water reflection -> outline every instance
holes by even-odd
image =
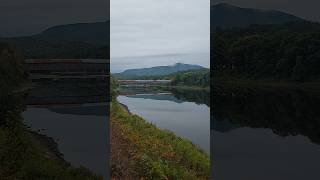
[[[146,98],[158,100],[166,100],[173,101],[178,103],[187,102],[193,102],[199,105],[204,104],[210,107],[210,92],[209,90],[197,89],[184,89],[165,87],[150,87],[146,88],[140,87],[121,87],[120,92],[121,95],[129,96],[135,98]],[[156,94],[158,96],[153,96]]]
[[[199,90],[188,91],[165,88],[135,88],[129,87],[121,89],[118,101],[126,105],[132,113],[137,114],[156,125],[157,127],[175,132],[178,136],[184,137],[190,140],[195,144],[199,145],[203,149],[209,153],[210,149],[210,131],[209,127],[210,119],[210,108],[206,104],[206,99],[201,95],[209,95],[209,92],[206,93]]]
[[[33,89],[29,93],[26,99],[27,109],[23,114],[25,123],[35,131],[53,138],[57,142],[59,151],[63,154],[64,159],[76,167],[83,166],[102,176],[107,179],[107,163],[108,123],[108,91],[106,83],[86,82],[54,81],[56,82],[39,82],[35,84]]]
[[[215,89],[213,100],[214,106],[213,108],[214,118],[212,125],[213,130],[218,123],[234,124],[232,126],[239,127],[266,128],[273,130],[272,131],[279,136],[298,135],[303,135],[308,137],[313,142],[319,144],[320,142],[320,113],[319,109],[320,105],[320,98],[319,94],[316,94],[299,90],[273,89],[253,89],[247,88],[239,89],[228,89]]]
[[[239,179],[257,179],[261,180],[268,179],[317,179],[320,177],[318,173],[318,163],[320,160],[320,113],[319,109],[320,103],[320,98],[319,94],[295,89],[273,88],[274,89],[264,88],[222,87],[215,87],[213,95],[213,104],[211,124],[212,148],[214,179],[222,179],[226,180]]]

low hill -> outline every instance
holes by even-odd
[[[36,38],[44,40],[66,41],[75,42],[82,42],[98,46],[105,46],[110,43],[109,42],[110,27],[110,23],[111,22],[107,21],[106,22],[84,23],[72,24],[56,26],[50,28],[44,31],[40,34],[33,36],[33,38]]]
[[[109,30],[110,22],[109,22],[86,23],[74,24],[57,26],[50,28],[39,34],[31,36],[23,37],[4,38],[0,38],[0,42],[4,42],[12,44],[16,46],[19,51],[23,54],[25,58],[109,58]]]
[[[159,66],[148,68],[134,69],[130,69],[123,71],[125,72],[115,74],[116,77],[124,79],[127,78],[133,79],[131,78],[137,78],[145,76],[162,76],[171,74],[177,72],[189,70],[201,69],[204,67],[197,65],[192,65],[188,64],[176,63],[175,65],[171,66]]]

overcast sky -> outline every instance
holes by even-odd
[[[84,22],[91,22],[104,21],[108,19],[109,11],[109,0],[1,0],[0,7],[0,36],[20,36],[33,34],[38,33],[51,26],[64,24]]]
[[[184,63],[184,59],[180,58],[164,58],[158,59],[155,63],[153,58],[145,58],[145,56],[166,56],[172,54],[209,54],[210,20],[210,0],[111,0],[111,68],[124,63],[122,59],[126,59],[126,63],[131,60],[127,57],[133,57],[132,67],[136,67],[138,63],[142,67],[148,67],[152,65],[163,65],[172,64],[178,61]],[[209,59],[193,59],[191,63],[209,66]],[[143,55],[143,58],[136,58]],[[118,58],[120,57],[125,57],[127,58]]]
[[[277,10],[289,13],[303,18],[308,20],[320,22],[320,0],[211,0],[211,3],[215,4],[216,3],[224,2],[243,7],[253,8],[266,9]]]

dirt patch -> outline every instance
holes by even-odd
[[[132,174],[133,171],[130,168],[130,163],[132,159],[131,146],[129,140],[126,139],[120,127],[120,125],[117,121],[117,120],[111,117],[110,122],[110,134],[111,156],[111,180],[129,180],[133,179]]]

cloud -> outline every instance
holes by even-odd
[[[181,53],[200,52],[209,52],[209,31],[210,27],[209,20],[210,16],[209,1],[205,0],[177,0],[173,1],[169,0],[141,0],[137,1],[129,0],[113,0],[111,3],[111,56],[114,57],[139,56],[159,54]]]
[[[185,62],[196,64],[200,63],[200,58],[193,58],[190,62],[190,58],[182,59],[178,59],[173,56],[168,57],[167,54],[202,54],[206,54],[205,64],[209,64],[210,30],[210,4],[208,0],[143,0],[136,1],[134,0],[111,0],[111,70],[118,71],[128,68],[149,67],[155,65],[161,65],[172,64],[176,61]],[[160,58],[155,58],[155,55],[164,55]]]

